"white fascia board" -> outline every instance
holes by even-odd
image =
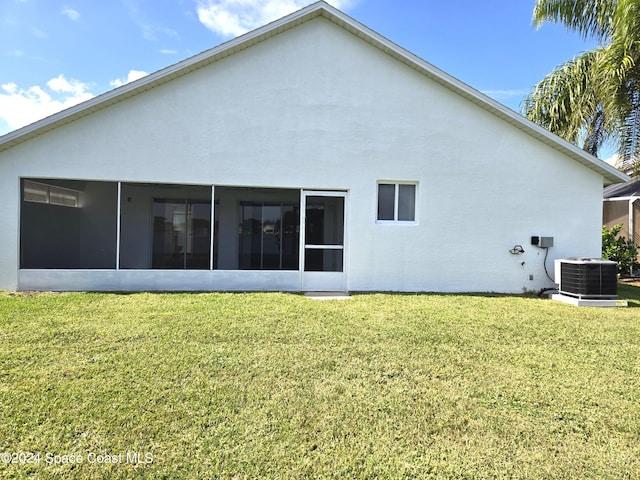
[[[640,196],[625,196],[623,197],[617,197],[605,198],[604,197],[603,202],[611,202],[626,201],[626,202],[630,201],[634,201],[638,199],[640,199]]]
[[[613,167],[525,118],[521,115],[443,71],[403,48],[321,0],[289,15],[180,62],[58,113],[0,137],[0,152],[36,136],[162,84],[244,49],[319,16],[329,20],[396,59],[510,124],[602,175],[604,185],[629,181],[629,177]]]
[[[628,182],[629,176],[531,121],[525,117],[445,72],[365,26],[331,6],[327,6],[327,11],[323,15],[362,39],[382,50],[403,63],[420,72],[429,78],[537,139],[602,175],[605,186],[616,183]]]
[[[328,6],[323,2],[318,2],[299,11],[205,51],[134,81],[121,86],[74,106],[73,106],[0,137],[0,152],[30,139],[83,117],[175,79],[265,40],[270,37],[303,23],[321,14],[321,10]]]

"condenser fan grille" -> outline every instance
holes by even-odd
[[[560,268],[561,277],[560,280],[560,292],[562,293],[580,298],[609,298],[617,296],[617,264],[614,262],[595,259],[584,259],[582,260],[561,261]]]

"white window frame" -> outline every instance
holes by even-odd
[[[51,185],[28,179],[23,179],[23,197],[25,202],[40,203],[66,207],[71,208],[80,208],[80,192],[76,190],[71,189],[54,185]],[[29,185],[36,188],[40,187],[41,193],[47,197],[43,201],[27,199],[24,193]],[[52,190],[57,193],[65,194],[70,198],[74,198],[74,204],[72,205],[62,202],[52,201],[51,196]]]
[[[399,225],[417,225],[419,212],[418,213],[419,182],[415,181],[380,180],[379,180],[376,182],[375,205],[375,214],[376,224]],[[415,187],[414,210],[414,220],[398,220],[399,198],[400,185],[411,185]],[[394,220],[382,220],[378,218],[379,190],[380,185],[394,185]]]

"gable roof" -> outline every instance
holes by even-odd
[[[546,130],[505,106],[462,82],[394,43],[321,0],[285,17],[175,64],[38,121],[0,137],[0,152],[42,134],[103,109],[212,63],[318,17],[322,17],[341,27],[425,76],[468,100],[517,128],[601,175],[604,185],[628,181],[629,177],[608,164]]]

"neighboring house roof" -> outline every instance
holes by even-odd
[[[636,196],[640,196],[640,177],[637,177],[626,183],[613,184],[603,189],[603,199],[623,198],[627,198]]]
[[[0,137],[0,152],[18,144],[148,90],[212,63],[320,16],[341,27],[429,78],[535,138],[601,175],[604,185],[627,181],[628,177],[618,170],[530,121],[526,118],[453,77],[394,43],[331,6],[323,1],[319,1],[281,19],[135,81],[115,89],[10,133]]]

